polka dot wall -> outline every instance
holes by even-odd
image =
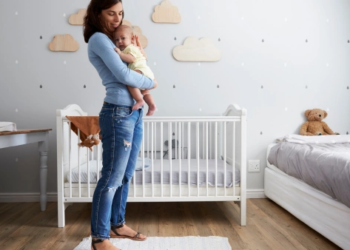
[[[350,130],[350,21],[350,2],[343,0],[247,1],[243,0],[221,1],[198,0],[188,1],[183,0],[171,1],[180,10],[181,22],[177,24],[157,24],[150,19],[155,6],[160,4],[160,0],[137,1],[129,0],[124,3],[125,17],[135,25],[139,26],[149,41],[145,50],[148,56],[148,62],[160,85],[152,93],[158,107],[155,115],[217,115],[223,113],[230,102],[248,109],[248,138],[247,159],[260,159],[262,170],[266,165],[266,149],[269,143],[287,134],[297,133],[304,120],[303,113],[306,109],[317,108],[327,110],[328,116],[325,121],[335,131],[346,135]],[[0,121],[14,121],[19,128],[51,128],[48,182],[48,192],[56,193],[56,146],[55,111],[71,103],[77,103],[90,114],[98,114],[105,92],[97,72],[88,61],[87,48],[82,35],[82,26],[69,25],[68,17],[88,5],[89,0],[69,1],[15,1],[0,1],[0,52]],[[18,192],[39,192],[38,159],[36,149],[29,145],[20,147],[0,150],[1,165],[0,170],[0,190],[5,193]],[[199,38],[208,37],[222,53],[221,60],[214,62],[178,62],[172,55],[172,50],[191,36]],[[47,48],[56,34],[69,34],[80,44],[77,52],[52,52]],[[263,171],[256,173],[248,173],[248,189],[263,189]],[[14,179],[24,173],[31,178]]]

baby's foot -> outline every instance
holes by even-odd
[[[153,115],[153,114],[156,110],[156,105],[154,104],[150,105],[149,105],[147,114],[145,115],[149,116]]]
[[[132,106],[132,110],[137,110],[141,108],[145,103],[142,99],[138,101],[137,101],[133,107]]]

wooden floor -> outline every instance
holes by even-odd
[[[239,207],[232,202],[152,203],[128,203],[126,220],[128,225],[149,236],[213,236],[211,235],[228,237],[232,249],[309,249],[341,249],[291,215],[286,211],[268,199],[249,199],[247,203],[247,227],[239,227]],[[66,213],[66,228],[57,228],[57,203],[49,203],[46,211],[41,213],[39,203],[0,203],[0,250],[31,249],[29,250],[50,249],[62,249],[66,250],[73,249],[85,237],[89,236],[90,230],[90,222],[91,204],[81,204],[77,203],[67,208]]]

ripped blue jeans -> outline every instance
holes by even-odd
[[[104,103],[101,111],[99,115],[99,124],[101,132],[103,152],[102,156],[103,164],[101,177],[98,182],[93,196],[91,220],[91,236],[95,238],[104,239],[109,239],[111,225],[119,225],[125,223],[125,212],[130,180],[134,174],[135,166],[140,148],[143,132],[142,121],[143,109],[132,111],[131,107],[120,106]]]

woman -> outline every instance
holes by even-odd
[[[87,14],[84,20],[84,38],[88,45],[88,53],[89,59],[98,72],[106,89],[106,95],[102,109],[99,115],[99,123],[101,131],[103,151],[103,162],[102,175],[97,184],[93,197],[91,223],[92,249],[97,250],[105,249],[112,250],[119,249],[110,244],[109,237],[122,238],[128,238],[134,240],[145,240],[146,236],[136,232],[125,224],[125,211],[130,179],[132,178],[140,147],[143,132],[142,127],[142,109],[132,111],[134,101],[127,89],[127,85],[142,89],[156,88],[157,82],[127,68],[127,65],[122,62],[118,54],[114,51],[113,32],[122,23],[124,12],[121,0],[91,0],[87,10]]]

